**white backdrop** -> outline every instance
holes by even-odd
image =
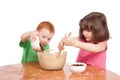
[[[119,4],[119,2],[114,0],[91,0],[93,1],[87,0],[1,0],[0,3],[0,50],[0,66],[5,65],[17,63],[21,63],[20,62],[22,55],[22,48],[19,47],[19,43],[21,34],[27,31],[29,31],[34,30],[41,21],[47,20],[53,23],[55,27],[56,31],[56,32],[51,42],[50,41],[51,48],[56,48],[57,45],[61,38],[62,37],[66,34],[70,32],[72,32],[72,35],[70,36],[78,36],[78,31],[79,27],[78,24],[81,18],[82,18],[87,14],[93,11],[97,11],[102,12],[106,15],[110,32],[112,38],[110,39],[108,43],[107,62],[107,69],[112,71],[115,72],[120,75],[120,73],[119,69],[120,65],[119,60],[120,62],[120,55],[119,57],[120,51],[119,47],[120,43],[120,39],[119,35],[120,33],[119,29],[120,23],[118,22],[120,18]],[[67,56],[67,62],[73,62],[77,59],[76,58],[78,51],[79,50],[73,47],[66,47],[68,53]]]

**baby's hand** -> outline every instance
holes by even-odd
[[[38,36],[34,37],[36,38],[32,38],[35,39],[31,41],[32,48],[36,51],[41,51],[40,42]]]
[[[33,42],[35,42],[37,34],[38,34],[37,31],[33,31],[30,37],[30,41]]]

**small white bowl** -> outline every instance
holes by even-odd
[[[71,72],[76,73],[80,73],[84,71],[85,71],[87,65],[84,63],[78,62],[74,62],[76,63],[68,63],[69,68]]]

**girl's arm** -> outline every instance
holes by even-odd
[[[34,31],[28,31],[30,32],[26,32],[21,35],[21,41],[23,42],[27,41],[25,40],[30,37],[33,32]]]
[[[69,39],[67,41],[63,41],[66,42],[64,44],[71,46],[73,46],[79,48],[84,49],[88,51],[96,53],[97,52],[99,52],[105,50],[107,48],[106,43],[101,42],[97,44],[89,43],[79,41],[78,38],[68,37]]]

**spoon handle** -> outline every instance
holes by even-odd
[[[59,50],[58,55],[59,56],[60,56],[61,50]],[[72,33],[71,31],[68,35],[70,38],[70,36]]]

